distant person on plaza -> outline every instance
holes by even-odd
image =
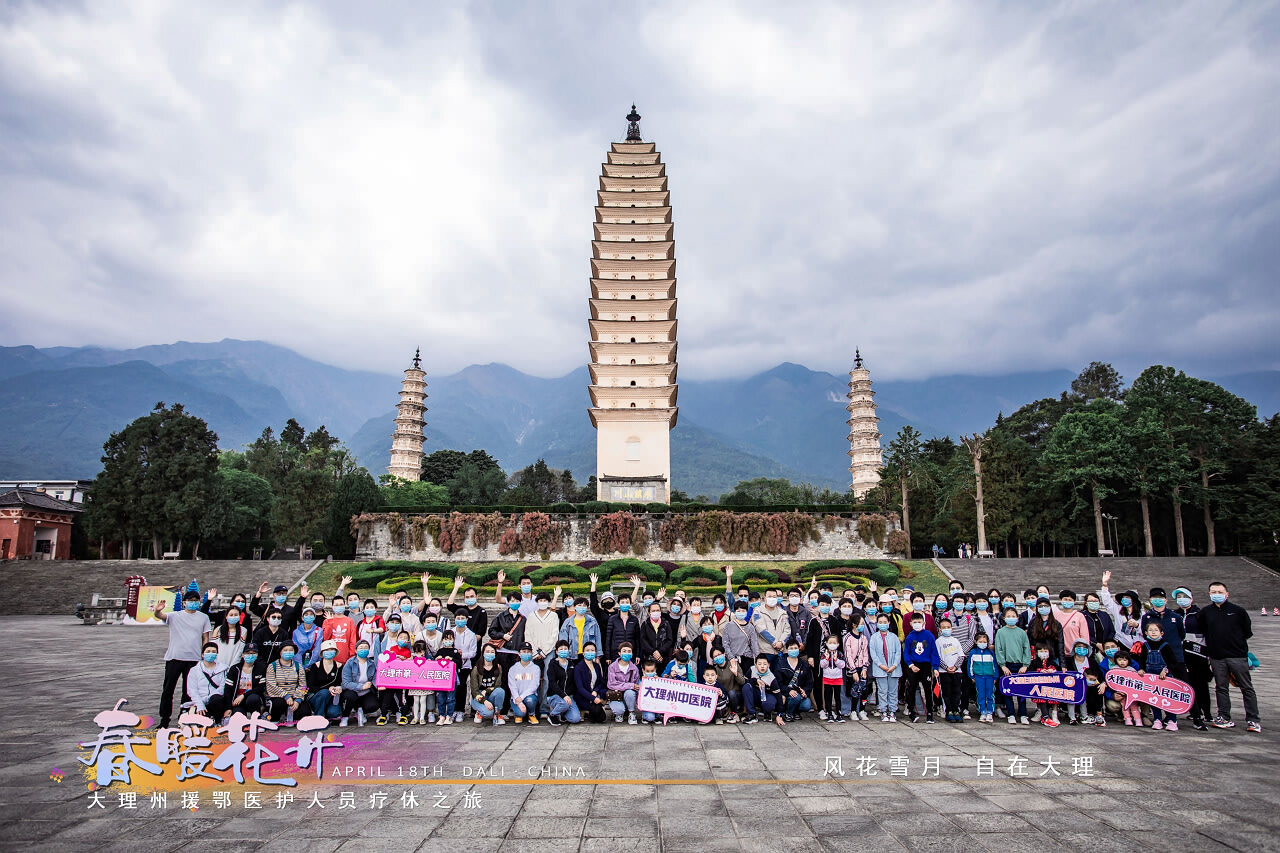
[[[1218,728],[1229,728],[1234,726],[1231,715],[1230,683],[1233,678],[1243,695],[1248,731],[1262,732],[1256,694],[1250,677],[1248,641],[1252,635],[1250,617],[1244,609],[1230,602],[1227,586],[1221,582],[1214,582],[1209,587],[1210,605],[1200,612],[1198,624],[1205,638],[1206,649],[1215,681],[1218,714],[1212,724]]]
[[[186,684],[186,674],[202,657],[202,646],[209,637],[212,627],[208,616],[200,610],[201,602],[199,593],[192,590],[183,595],[183,610],[164,614],[165,599],[157,601],[154,611],[154,618],[167,624],[169,629],[169,641],[165,656],[165,670],[159,708],[159,723],[162,728],[170,726],[172,713],[173,691],[181,684],[183,706],[190,701]]]

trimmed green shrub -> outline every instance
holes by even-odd
[[[772,584],[781,582],[788,583],[792,580],[789,576],[782,572],[777,572],[760,568],[746,568],[736,567],[733,581],[735,586],[742,583],[749,583],[753,582]]]
[[[586,513],[596,514],[605,513],[610,511],[610,506],[607,502],[595,500],[597,501],[588,501],[579,505],[579,510]]]
[[[709,567],[694,565],[688,565],[679,568],[672,572],[669,578],[670,585],[682,585],[694,579],[706,580],[718,584],[723,584],[725,574]]]
[[[822,560],[807,562],[796,570],[800,575],[838,568],[859,568],[869,570],[885,564],[885,561],[870,559],[847,559],[843,560]]]
[[[577,510],[574,504],[567,502],[558,502],[547,507],[547,513],[566,514],[573,513]]]
[[[899,579],[900,573],[897,566],[890,563],[885,563],[871,570],[869,574],[870,578],[882,587],[897,585]]]
[[[595,572],[603,578],[624,578],[634,575],[639,575],[648,582],[663,583],[666,579],[666,574],[662,568],[653,563],[633,558],[621,558],[603,562]]]
[[[383,580],[397,576],[418,575],[427,571],[434,577],[443,577],[453,579],[458,571],[458,564],[426,561],[377,561],[355,565],[344,573],[353,578],[352,585],[357,588],[368,588]]]
[[[550,578],[560,578],[567,579],[567,582],[589,582],[590,571],[571,564],[558,564],[537,569],[529,572],[534,584],[539,586],[546,585]]]
[[[644,511],[653,514],[664,514],[671,511],[671,507],[665,503],[653,502],[644,505]]]

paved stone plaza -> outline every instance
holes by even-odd
[[[345,747],[326,753],[325,774],[381,768],[384,780],[337,780],[298,789],[294,804],[279,810],[267,789],[261,810],[245,810],[241,795],[260,786],[234,786],[230,807],[218,809],[206,791],[197,811],[151,807],[144,791],[134,811],[120,809],[116,787],[105,789],[105,810],[93,808],[74,744],[97,737],[93,716],[126,696],[138,715],[155,715],[166,631],[139,627],[84,627],[68,617],[11,617],[0,625],[5,654],[0,724],[0,848],[16,850],[263,851],[544,851],[662,851],[921,850],[990,851],[1279,850],[1280,683],[1273,664],[1280,656],[1280,618],[1255,618],[1254,650],[1265,664],[1256,674],[1265,732],[1246,734],[1237,691],[1233,696],[1238,729],[1165,733],[1145,729],[990,725],[822,724],[652,727],[619,725],[562,727],[366,727],[333,730]],[[422,783],[396,779],[397,767],[426,767],[439,774]],[[263,736],[268,745],[290,746],[298,736],[292,731]],[[844,777],[824,775],[828,757],[840,756]],[[1072,774],[1079,758],[1093,758],[1093,776]],[[858,775],[862,756],[876,759],[876,775]],[[1025,758],[1025,777],[1010,777],[1010,762]],[[536,785],[528,774],[544,766],[555,772]],[[906,776],[892,776],[895,756],[906,757]],[[981,758],[992,758],[993,776],[977,775]],[[345,791],[354,792],[354,808],[339,809]],[[370,807],[375,793],[386,793],[385,808]],[[408,791],[419,801],[415,809],[401,805]],[[56,767],[66,775],[60,784],[49,777]],[[316,792],[325,808],[306,807]],[[935,757],[939,771],[921,774]],[[493,775],[476,780],[476,767]]]

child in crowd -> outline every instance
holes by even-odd
[[[866,623],[861,613],[855,611],[851,603],[842,602],[840,610],[843,617],[847,618],[849,627],[842,636],[843,657],[845,664],[845,674],[846,690],[851,700],[851,717],[867,721],[868,715],[865,709],[865,700],[870,683],[869,674],[870,661],[869,650],[869,639],[866,629]]]
[[[840,723],[846,721],[841,712],[842,696],[844,682],[845,664],[840,652],[841,642],[835,634],[828,634],[819,664],[819,668],[822,681],[823,709],[832,709],[821,714],[833,722]]]
[[[965,670],[969,678],[973,681],[980,722],[992,723],[994,712],[994,694],[997,672],[997,664],[994,652],[990,647],[990,640],[986,631],[979,631],[975,636],[975,645],[969,656]]]
[[[998,630],[995,640],[995,652],[1000,674],[1006,676],[1026,672],[1033,660],[1027,632],[1020,626],[1020,618],[1013,608],[1006,608],[1002,616],[1003,626]],[[1006,710],[1010,725],[1020,721],[1024,725],[1030,725],[1030,720],[1025,697],[1005,695]]]
[[[672,660],[667,665],[661,677],[697,683],[697,667],[690,662],[690,656],[687,650],[681,648],[676,651]]]
[[[411,702],[411,711],[408,724],[415,725],[423,725],[427,724],[428,706],[428,699],[432,710],[434,707],[435,691],[422,688],[412,688],[407,691],[407,696]],[[411,661],[418,665],[425,663],[427,656],[427,644],[420,639],[413,643]],[[435,722],[433,709],[431,715],[431,722]]]
[[[1086,674],[1095,672],[1093,663],[1089,656],[1090,648],[1086,639],[1075,639],[1071,655],[1064,667],[1065,671],[1078,673],[1080,677],[1085,678]],[[1093,724],[1092,714],[1087,713],[1087,704],[1090,692],[1086,690],[1085,701],[1078,704],[1065,704],[1068,725],[1078,725],[1082,722]],[[1095,673],[1094,684],[1096,685],[1098,680]]]
[[[456,636],[453,630],[445,630],[442,635],[441,644],[434,657],[438,662],[452,662],[454,675],[448,689],[436,691],[436,710],[438,714],[436,725],[441,726],[454,723],[456,710],[455,697],[461,663],[461,658],[455,646],[456,642]]]
[[[779,726],[783,725],[782,710],[781,688],[771,668],[768,655],[762,652],[757,655],[754,666],[743,690],[745,708],[748,715],[747,724],[753,724],[765,718],[765,714],[772,714]]]
[[[1127,708],[1124,708],[1122,697],[1116,697],[1115,701],[1118,706],[1123,717],[1124,725],[1143,727],[1143,722],[1140,703],[1134,703]],[[1114,656],[1112,668],[1120,670],[1126,670],[1136,673],[1137,669],[1133,664],[1131,654],[1123,649],[1119,649]]]
[[[708,667],[704,670],[703,677],[704,683],[717,689],[717,696],[712,720],[701,724],[706,725],[710,724],[723,725],[728,711],[728,695],[718,682],[716,670],[712,667]]]
[[[962,687],[965,676],[965,654],[960,640],[953,636],[953,629],[951,619],[944,617],[939,622],[939,634],[936,644],[942,695],[947,722],[958,723],[962,721]]]
[[[1145,640],[1137,654],[1139,671],[1157,675],[1161,679],[1171,676],[1185,682],[1189,677],[1185,667],[1169,642],[1164,639],[1162,624],[1158,621],[1150,621],[1145,628]],[[1152,706],[1153,725],[1154,730],[1166,729],[1173,732],[1179,731],[1176,715]]]
[[[922,689],[927,722],[933,722],[934,707],[933,678],[941,664],[934,635],[925,630],[924,614],[912,613],[910,617],[911,629],[904,639],[902,658],[904,684],[901,692],[905,712],[913,723],[919,722],[917,711],[917,695]],[[938,623],[940,628],[945,623],[950,637],[951,621],[944,617]]]
[[[658,677],[656,661],[648,660],[642,663],[641,683],[641,689],[643,689],[643,683],[645,679],[650,679]],[[642,712],[640,716],[643,722],[650,725],[654,723],[657,719],[657,714],[653,712]]]
[[[1044,642],[1038,642],[1035,647],[1035,659],[1030,669],[1033,672],[1044,672],[1049,673],[1059,671],[1053,662],[1048,644]],[[1035,699],[1034,701],[1041,709],[1041,720],[1045,726],[1053,728],[1059,726],[1058,713],[1058,703],[1047,699]]]
[[[882,722],[896,722],[899,683],[902,673],[902,646],[896,634],[892,630],[889,615],[881,613],[876,618],[876,634],[869,640],[869,650],[872,663],[872,672],[876,681],[878,708]]]

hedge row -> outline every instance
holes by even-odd
[[[656,514],[677,513],[695,513],[710,510],[722,510],[747,513],[772,513],[797,511],[807,513],[842,514],[874,511],[869,505],[794,505],[790,504],[770,505],[741,505],[694,503],[640,503],[590,501],[576,504],[563,502],[542,506],[498,505],[489,506],[473,505],[444,506],[384,505],[377,511],[385,513],[396,512],[408,515],[427,513],[444,513],[455,512],[483,514],[493,513],[514,514],[541,512],[552,515],[595,514],[619,511]]]

